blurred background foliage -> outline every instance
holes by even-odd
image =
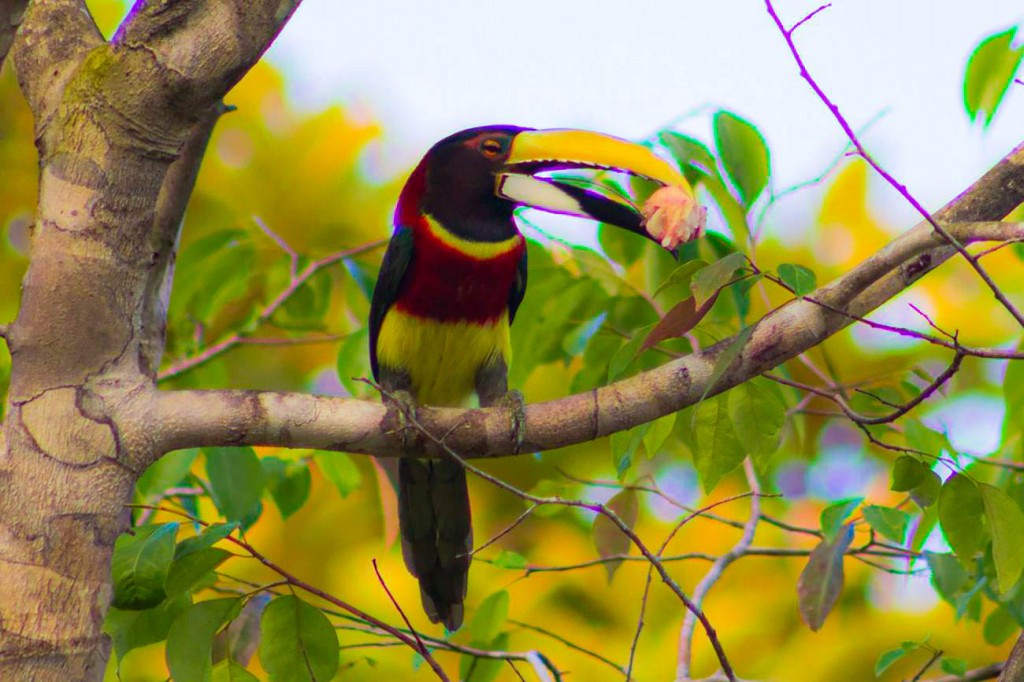
[[[872,445],[851,422],[828,416],[832,403],[765,380],[634,431],[555,452],[479,462],[481,467],[525,491],[606,502],[624,486],[635,486],[636,532],[655,548],[686,512],[747,491],[740,460],[753,450],[765,498],[754,546],[794,556],[747,555],[730,567],[704,604],[734,666],[744,679],[867,680],[880,668],[883,681],[909,678],[939,649],[948,673],[1004,659],[1024,617],[1019,557],[992,539],[1006,528],[1019,530],[1024,489],[1019,466],[981,466],[976,460],[1021,462],[1019,369],[969,358],[945,390],[893,425],[870,427],[875,438],[930,454],[910,457]],[[264,388],[374,397],[356,378],[369,376],[365,325],[369,298],[402,177],[382,183],[368,179],[361,164],[368,144],[386,132],[339,107],[299,114],[283,95],[282,75],[261,63],[232,92],[227,102],[237,108],[217,124],[186,218],[169,317],[162,387]],[[843,154],[810,185],[805,224],[780,226],[773,221],[772,202],[789,190],[772,186],[770,150],[755,127],[734,114],[718,112],[709,141],[665,130],[648,141],[681,164],[710,209],[710,234],[672,257],[636,236],[600,228],[597,251],[550,237],[542,214],[522,216],[530,242],[530,288],[515,325],[513,379],[531,403],[593,388],[733,335],[792,297],[845,272],[907,226],[886,224],[873,208],[867,165]],[[249,544],[305,581],[394,624],[401,622],[370,564],[376,558],[382,577],[418,631],[443,637],[421,614],[417,589],[401,563],[392,491],[369,457],[259,448],[252,451],[184,451],[165,456],[139,483],[136,500],[207,520],[239,523]],[[456,643],[514,651],[538,650],[574,680],[616,679],[629,656],[648,568],[642,560],[553,571],[626,550],[580,510],[546,506],[476,556],[470,581],[468,625],[450,637]],[[250,601],[238,625],[267,605],[252,588],[278,579],[255,560],[223,554],[192,540],[199,527],[174,514],[137,507],[132,515],[140,531],[119,541],[114,570],[118,590],[107,626],[116,643],[107,678],[142,682],[183,676],[204,652],[181,653],[186,629],[171,623],[191,604],[243,593]],[[892,404],[907,401],[946,366],[948,352],[888,333],[857,327],[844,331],[777,372],[797,383],[859,387]],[[0,76],[0,320],[14,317],[34,213],[36,168],[31,119],[9,67]],[[967,345],[1014,347],[1020,333],[964,263],[954,260],[876,313],[875,319],[926,331],[912,304]],[[833,610],[814,633],[803,620],[796,587],[812,548],[848,533],[851,548],[884,541],[892,556],[846,557],[843,589]],[[347,679],[433,679],[412,650],[355,629],[349,620],[329,615],[341,646],[338,675]],[[655,578],[636,654],[635,679],[660,680],[673,676],[683,607]],[[740,498],[684,525],[664,554],[724,554],[738,541],[751,504]],[[470,477],[478,547],[504,529],[526,509],[522,500]],[[214,658],[240,660],[257,679],[283,679],[254,629],[236,627],[214,646]],[[943,489],[955,513],[938,524],[931,471],[947,480],[955,470],[998,487],[1013,509],[958,514],[975,503],[974,482]],[[675,305],[692,295],[707,300],[722,290],[694,330],[643,351],[646,335]],[[1011,297],[1022,294],[1020,251],[1014,246],[987,256],[984,264]],[[440,663],[475,681],[517,679],[510,668],[438,650]],[[666,564],[683,589],[692,590],[710,565],[699,557]],[[970,86],[964,100],[970,116],[992,120],[991,87]],[[700,631],[695,638],[694,674],[711,675],[718,663]],[[750,432],[723,417],[756,408],[769,415]],[[851,394],[851,404],[865,413],[885,414],[890,408],[865,394]],[[118,17],[119,3],[92,3],[108,27]],[[5,390],[10,358],[0,345],[0,391]],[[216,679],[250,679],[221,662]],[[985,56],[1003,75],[1007,59]],[[240,548],[221,540],[216,547],[242,556]],[[276,613],[296,607],[280,597]],[[263,631],[274,625],[266,610]]]

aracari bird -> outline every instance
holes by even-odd
[[[474,393],[485,408],[505,399],[523,415],[522,395],[508,391],[507,375],[510,358],[510,327],[525,293],[527,281],[527,247],[513,217],[519,206],[590,218],[646,236],[642,213],[627,200],[536,174],[567,169],[612,169],[691,191],[680,172],[645,147],[613,137],[578,130],[540,130],[502,125],[473,128],[451,135],[431,147],[402,189],[395,213],[394,229],[373,294],[369,324],[371,366],[374,378],[388,395],[402,397],[409,405],[466,406]],[[432,622],[442,622],[451,631],[461,626],[473,538],[465,470],[456,460],[401,458],[398,467],[399,515],[403,556],[407,567],[419,581],[423,607]]]

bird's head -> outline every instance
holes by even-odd
[[[396,218],[401,223],[408,224],[422,214],[428,214],[447,229],[466,239],[489,241],[506,239],[514,228],[512,217],[515,209],[522,206],[598,220],[649,237],[640,207],[627,198],[543,175],[555,171],[582,169],[612,170],[651,180],[664,186],[678,188],[692,198],[692,190],[681,173],[646,147],[614,137],[588,131],[565,129],[540,130],[502,125],[466,129],[439,141],[429,150],[408,180],[400,198]]]

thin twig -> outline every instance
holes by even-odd
[[[930,657],[912,679],[911,682],[919,682],[924,675],[944,653],[943,650],[935,649]]]
[[[620,673],[625,674],[625,668],[619,665],[597,652],[588,649],[567,639],[558,633],[548,630],[538,626],[515,620],[509,618],[508,622],[513,625],[529,630],[548,637],[562,644],[568,648],[588,656],[614,669]]]
[[[373,568],[380,584],[403,620],[419,646],[420,654],[425,656],[428,652],[419,634],[412,625],[404,611],[389,589],[380,572],[376,558],[372,559]]]
[[[377,249],[385,244],[387,240],[379,240],[337,252],[311,262],[299,272],[293,273],[288,284],[268,303],[260,310],[248,327],[254,330],[258,328],[264,323],[294,295],[298,289],[314,275],[320,271],[345,259]],[[158,380],[165,380],[182,374],[208,362],[250,338],[250,331],[241,330],[233,333],[214,344],[192,355],[181,359],[166,367],[158,373]],[[267,227],[258,222],[263,230],[272,234]]]
[[[700,509],[693,511],[676,523],[660,546],[657,552],[658,559],[662,559],[665,550],[683,526],[714,508],[736,500],[757,494],[751,491],[719,500]],[[640,637],[644,626],[644,620],[653,573],[653,565],[649,565],[646,577],[644,591],[641,602],[641,606],[637,625],[631,645],[627,673],[627,680],[630,678]]]
[[[1020,326],[1024,327],[1024,315],[1016,308],[973,255],[968,252],[965,246],[945,229],[904,186],[872,157],[838,107],[829,97],[810,74],[794,42],[793,33],[797,28],[827,6],[820,7],[803,18],[790,29],[786,29],[771,0],[765,0],[767,11],[780,31],[799,69],[801,75],[821,101],[825,104],[861,157],[894,189],[963,257],[990,289],[995,297],[1014,318]]]
[[[729,565],[744,555],[749,549],[753,541],[760,515],[760,503],[761,489],[751,461],[748,457],[744,462],[744,469],[750,489],[751,505],[750,514],[740,539],[734,547],[717,559],[693,591],[693,600],[699,608],[707,595]],[[691,679],[692,641],[696,623],[691,616],[692,612],[685,615],[680,634],[676,678],[682,680]]]
[[[492,537],[486,542],[478,547],[474,548],[469,554],[469,556],[474,556],[492,544],[506,535],[513,530],[524,521],[538,508],[538,504],[532,504],[511,523],[501,531]]]

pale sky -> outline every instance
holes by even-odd
[[[373,162],[386,161],[385,173],[397,173],[414,163],[430,144],[451,132],[477,124],[510,123],[539,127],[583,127],[631,138],[640,138],[702,105],[732,109],[759,125],[771,148],[778,189],[816,176],[841,149],[845,139],[830,115],[801,79],[783,41],[760,1],[637,0],[631,3],[606,0],[449,0],[445,2],[306,0],[270,52],[270,60],[286,69],[294,101],[310,108],[333,102],[383,122],[386,140]],[[857,129],[882,112],[887,112],[863,138],[874,154],[930,208],[937,208],[1019,142],[1024,114],[1024,86],[1018,86],[988,132],[969,125],[962,107],[962,77],[967,54],[982,36],[1024,21],[1024,6],[1012,0],[839,0],[797,32],[797,41],[810,70]],[[915,220],[912,209],[888,198],[886,189],[876,196],[894,222],[908,225]],[[793,0],[778,0],[777,9],[789,25],[819,4]],[[685,120],[680,129],[710,139],[707,115]]]

